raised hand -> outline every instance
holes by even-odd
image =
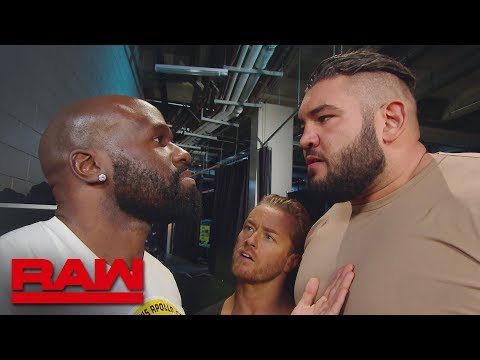
[[[316,278],[310,278],[306,286],[302,297],[290,315],[338,315],[340,312],[354,277],[353,264],[348,264],[341,267],[336,273],[334,278],[318,301],[313,303],[319,287],[319,280]]]

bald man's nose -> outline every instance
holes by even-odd
[[[189,162],[190,164],[192,159],[190,153],[176,144],[172,144],[174,147],[174,162],[177,163],[177,162],[189,164]]]

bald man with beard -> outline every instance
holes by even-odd
[[[17,229],[0,237],[0,314],[124,314],[175,315],[185,314],[176,282],[171,272],[158,260],[145,251],[144,244],[153,222],[169,223],[181,218],[199,219],[202,199],[188,168],[191,158],[189,153],[172,143],[172,132],[157,108],[143,100],[123,95],[109,95],[90,98],[73,104],[59,112],[51,121],[40,139],[39,154],[41,166],[57,202],[57,209],[53,218]],[[104,259],[108,270],[115,260],[120,259],[132,270],[135,260],[142,259],[144,268],[143,304],[12,304],[12,259],[46,259],[52,262],[54,270],[52,278],[56,280],[67,259],[80,259],[91,279],[95,278],[95,260]],[[353,277],[352,268],[346,268],[336,280],[337,296],[313,302],[319,282],[314,279],[306,285],[302,300],[296,310],[297,314],[317,314],[334,304],[336,309],[342,304]],[[110,291],[127,292],[127,286],[118,278]],[[38,284],[26,284],[23,290],[29,292],[42,290]],[[79,286],[68,286],[65,291],[83,291]]]
[[[10,232],[0,237],[0,313],[5,314],[184,314],[179,291],[174,278],[168,269],[144,250],[144,244],[153,222],[171,222],[180,217],[199,217],[201,206],[200,195],[187,167],[191,160],[189,153],[172,143],[172,133],[158,109],[143,100],[126,96],[113,95],[90,98],[76,103],[59,112],[51,121],[40,140],[39,155],[42,169],[58,204],[54,217]],[[134,259],[144,259],[144,304],[59,305],[11,305],[11,260],[16,258],[48,259],[53,263],[55,280],[67,259],[80,258],[93,280],[95,259],[105,259],[109,266],[116,259],[122,259],[131,268]],[[111,291],[127,291],[125,284],[117,280]],[[35,284],[27,284],[25,291],[41,290]],[[80,290],[74,287],[67,290]]]

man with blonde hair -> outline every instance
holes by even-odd
[[[273,194],[265,196],[262,200],[249,214],[237,238],[232,257],[232,271],[236,278],[235,291],[231,296],[203,310],[198,314],[213,314],[232,315],[275,314],[280,315],[299,314],[339,314],[349,287],[353,279],[353,265],[346,265],[340,269],[321,298],[312,306],[312,299],[317,291],[318,279],[313,279],[306,285],[307,291],[296,307],[292,292],[288,283],[290,274],[294,275],[302,257],[304,241],[311,224],[309,214],[299,201]]]

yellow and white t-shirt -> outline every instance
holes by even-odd
[[[11,260],[17,258],[49,259],[54,267],[54,277],[56,278],[63,267],[67,259],[81,259],[87,271],[93,279],[94,275],[94,262],[98,257],[63,223],[56,216],[47,221],[41,221],[12,231],[0,237],[0,314],[41,314],[60,315],[64,314],[77,315],[125,315],[130,314],[163,315],[185,314],[177,284],[170,270],[146,251],[143,258],[144,266],[144,301],[143,305],[121,304],[111,304],[25,305],[12,305],[11,300]],[[117,292],[128,291],[122,279],[117,279],[111,290]]]

